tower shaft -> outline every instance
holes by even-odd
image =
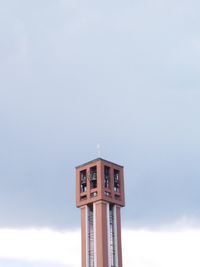
[[[82,254],[82,267],[122,267],[121,227],[121,221],[120,210],[124,203],[123,171],[122,166],[100,159],[99,159],[77,167],[77,206],[81,208],[81,232]]]

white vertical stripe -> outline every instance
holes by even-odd
[[[93,203],[93,224],[94,238],[94,267],[98,266],[97,265],[96,249],[96,203]]]
[[[89,224],[88,211],[88,207],[86,204],[85,208],[86,214],[86,267],[89,267],[89,262],[88,247],[88,241],[89,243],[88,236],[88,230]]]
[[[110,215],[109,208],[110,210],[110,205],[109,203],[105,204],[107,205],[107,237],[108,253],[108,267],[112,266],[111,265],[111,261],[110,263],[111,258],[110,243]]]
[[[113,216],[114,214],[114,238],[115,246],[114,244],[115,250],[115,257],[116,267],[118,267],[118,241],[117,236],[118,238],[117,223],[117,218],[116,205],[114,205],[113,210],[114,208],[113,212],[114,210],[113,214],[114,212]]]

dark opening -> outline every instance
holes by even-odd
[[[87,183],[86,170],[84,170],[80,172],[80,191],[82,192],[86,192],[87,188]]]
[[[120,177],[119,170],[114,170],[114,190],[115,192],[119,192],[120,188]]]
[[[105,188],[109,188],[110,186],[110,168],[108,166],[104,166],[104,184]]]
[[[91,197],[96,197],[97,195],[97,191],[93,192],[89,195],[91,195]]]
[[[84,195],[79,198],[82,200],[86,200],[87,199],[87,195]]]
[[[91,189],[98,187],[97,186],[97,167],[95,166],[93,167],[91,167],[90,170],[90,185]]]
[[[115,199],[118,200],[120,200],[120,195],[115,195]]]
[[[106,196],[111,196],[111,192],[105,191],[104,194]]]

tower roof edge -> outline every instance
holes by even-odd
[[[94,162],[101,161],[108,162],[109,163],[120,167],[123,168],[123,166],[113,162],[107,160],[100,157],[99,157],[95,159],[87,162],[83,164],[76,166],[76,169],[84,166],[90,164]]]

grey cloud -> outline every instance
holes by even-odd
[[[153,226],[172,222],[186,216],[199,219],[199,153],[200,149],[199,104],[199,17],[197,13],[199,3],[195,1],[152,1],[128,1],[122,5],[121,1],[93,3],[78,1],[37,1],[31,2],[21,1],[17,4],[11,0],[1,5],[0,41],[0,69],[1,73],[0,86],[0,121],[1,125],[0,138],[0,226],[19,227],[30,226],[77,227],[79,223],[79,211],[75,209],[75,181],[74,166],[97,157],[96,144],[101,143],[102,157],[125,165],[126,193],[127,207],[123,212],[124,223],[142,226]]]

